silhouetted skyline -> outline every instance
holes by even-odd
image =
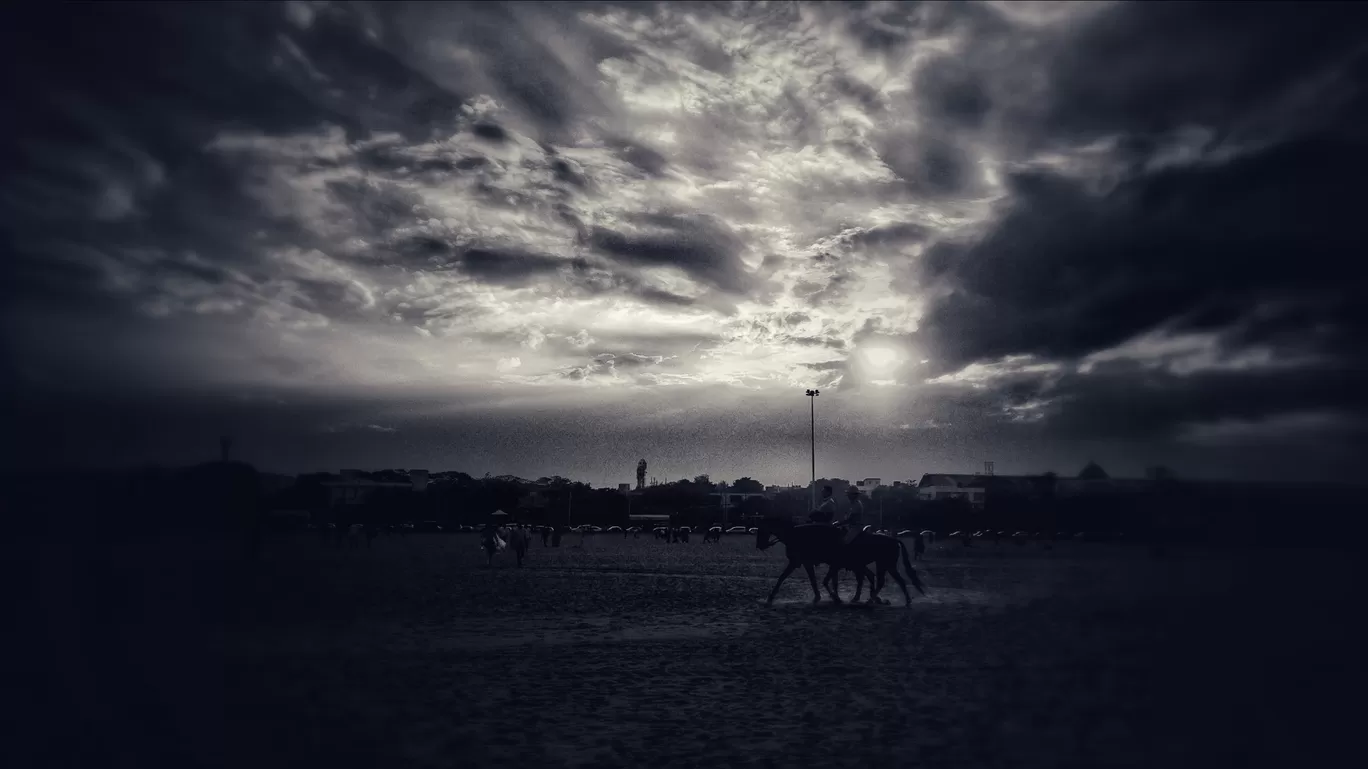
[[[0,144],[0,226],[9,455],[20,465],[188,464],[217,457],[219,435],[234,435],[233,456],[270,471],[412,467],[627,483],[642,456],[655,476],[805,482],[809,476],[807,388],[816,388],[817,476],[904,479],[930,472],[1071,473],[1092,459],[1120,478],[1163,463],[1185,477],[1336,479],[1351,473],[1368,440],[1360,182],[1368,165],[1362,8],[1353,4],[990,3],[778,5],[559,3],[459,4],[41,5],[4,13],[4,102],[11,117]]]

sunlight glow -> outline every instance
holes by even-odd
[[[872,369],[876,371],[885,371],[895,366],[900,361],[900,356],[897,351],[886,347],[877,347],[864,350],[863,352],[865,359]]]

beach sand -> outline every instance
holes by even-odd
[[[1344,558],[1306,550],[1253,553],[1188,552],[1157,561],[1140,548],[1101,544],[933,550],[917,567],[928,590],[907,609],[895,584],[885,587],[886,607],[810,605],[811,590],[801,570],[787,581],[773,608],[762,604],[785,562],[780,549],[758,552],[751,537],[726,537],[720,545],[571,535],[560,549],[534,544],[522,569],[505,553],[488,569],[473,535],[430,534],[381,538],[371,550],[333,550],[308,537],[270,542],[259,562],[242,566],[219,554],[169,555],[166,544],[108,557],[112,584],[148,586],[140,613],[117,621],[148,665],[174,670],[178,648],[199,644],[223,667],[208,671],[182,654],[183,673],[158,676],[161,700],[187,704],[162,713],[186,751],[208,765],[269,767],[636,766],[1123,766],[1306,765],[1352,723],[1333,700],[1358,672],[1356,621],[1343,610],[1347,583],[1357,572]],[[174,611],[198,611],[198,636],[150,630]],[[227,581],[175,579],[177,571],[229,575]],[[844,576],[843,594],[853,594],[854,579]]]

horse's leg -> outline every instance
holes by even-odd
[[[868,580],[870,587],[870,595],[867,603],[878,604],[877,589],[877,582],[874,573],[869,569],[867,565],[861,565],[857,571],[861,580]]]
[[[908,590],[906,581],[900,573],[895,562],[893,567],[889,570],[894,580],[898,584],[905,596],[905,605],[910,608],[911,602],[910,592]]]
[[[862,566],[857,568],[853,569],[857,579],[857,588],[854,596],[852,599],[852,603],[858,603],[863,590],[864,578],[864,567]],[[871,591],[873,590],[873,582],[872,579],[870,583]]]
[[[875,567],[870,575],[871,591],[870,602],[876,604],[887,603],[879,595],[886,583],[886,572],[887,566],[881,559],[875,558]]]
[[[806,563],[804,567],[809,577],[810,583],[814,594],[813,603],[814,605],[820,601],[820,593],[815,573],[814,566],[810,563]]]
[[[790,561],[781,574],[777,582],[767,600],[766,605],[772,605],[774,599],[780,587],[783,583],[792,573],[796,569],[799,564],[795,561]]]
[[[839,595],[839,567],[832,565],[823,581],[823,585],[827,588],[833,602],[839,604],[843,602]]]

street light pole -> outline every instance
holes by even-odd
[[[810,444],[811,450],[811,467],[812,477],[810,487],[811,510],[816,510],[815,461],[815,398],[820,395],[820,391],[815,389],[809,389],[804,393],[810,398],[811,426]]]

